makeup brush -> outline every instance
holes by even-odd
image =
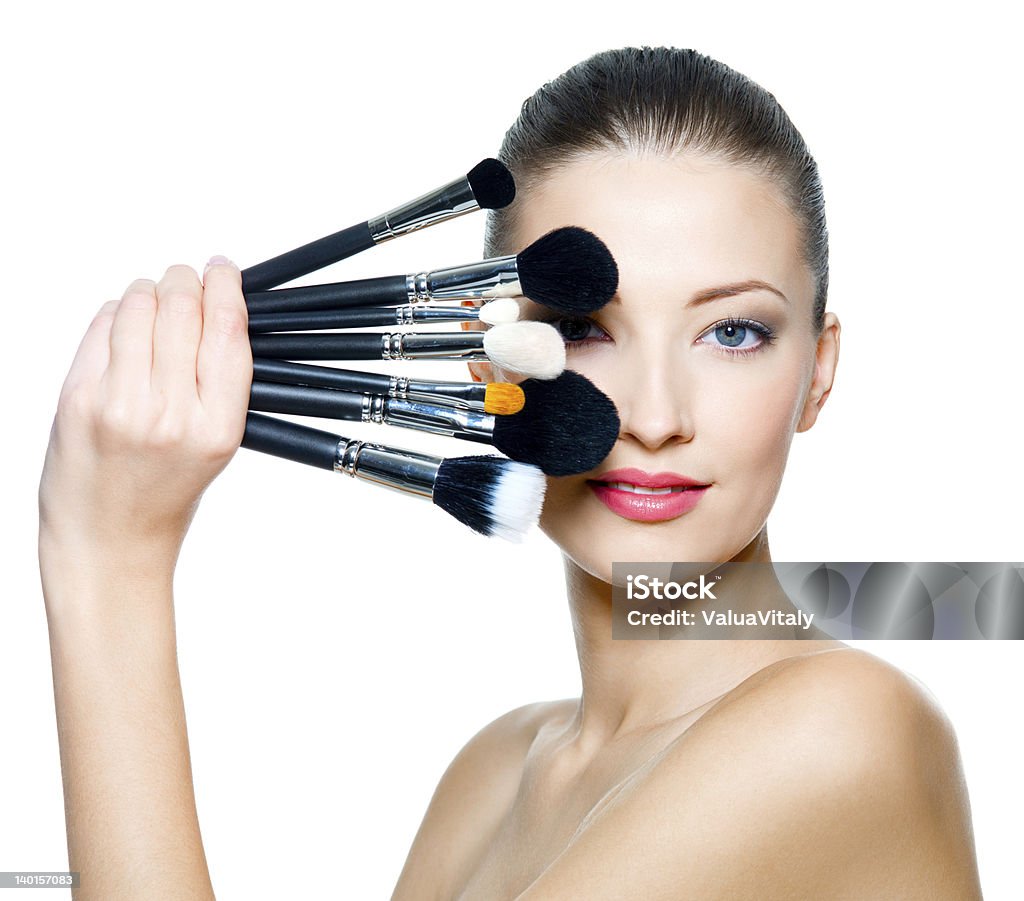
[[[475,331],[424,333],[408,332],[338,333],[279,333],[250,335],[252,356],[288,360],[399,360],[422,359],[445,360],[489,360],[503,369],[529,377],[549,379],[559,375],[565,368],[565,344],[558,331],[548,324],[537,321],[520,321],[496,326],[486,331]]]
[[[518,303],[510,298],[499,298],[486,303],[482,307],[405,305],[401,306],[367,307],[301,312],[270,313],[249,315],[248,325],[250,334],[361,327],[404,325],[425,322],[441,323],[471,321],[479,321],[492,325],[518,321],[520,310]]]
[[[249,315],[377,305],[395,305],[431,300],[474,300],[501,297],[525,296],[540,304],[565,313],[580,315],[591,313],[604,306],[615,294],[618,284],[617,265],[604,243],[589,231],[573,226],[554,230],[535,241],[519,254],[488,259],[480,262],[426,272],[259,292],[246,291]]]
[[[497,160],[488,158],[481,161],[468,174],[381,215],[322,238],[243,270],[241,274],[243,291],[263,291],[352,256],[387,240],[481,209],[500,209],[511,203],[515,196],[514,180],[508,169]]]
[[[573,475],[593,469],[607,457],[618,436],[620,424],[614,403],[582,375],[568,370],[551,381],[525,380],[521,385],[526,401],[521,412],[509,417],[456,409],[427,402],[403,400],[370,394],[357,394],[325,388],[253,381],[249,404],[249,410],[387,424],[489,444],[516,461],[538,465],[546,474],[556,476]]]
[[[511,415],[522,409],[526,398],[520,385],[504,382],[484,383],[430,380],[415,380],[403,377],[316,366],[280,360],[254,358],[254,380],[295,385],[302,385],[406,399],[419,400],[449,406],[503,415]]]
[[[545,486],[544,476],[536,467],[495,456],[442,458],[383,445],[371,444],[255,413],[248,413],[241,446],[261,452],[348,475],[410,494],[427,498],[460,521],[479,533],[518,542],[526,530],[537,522],[542,505]]]

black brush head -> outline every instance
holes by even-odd
[[[528,379],[519,384],[525,395],[524,408],[517,414],[496,418],[492,444],[512,459],[535,464],[548,475],[557,476],[575,475],[595,468],[607,457],[617,439],[620,429],[620,421],[614,402],[585,377],[571,370],[567,370],[552,380]]]
[[[499,209],[509,205],[515,197],[516,191],[515,183],[512,175],[506,166],[496,159],[486,158],[476,165],[466,176],[478,205],[483,209]]]
[[[618,285],[618,270],[614,259],[605,244],[596,236],[587,230],[574,226],[557,229],[543,236],[517,255],[517,267],[522,293],[530,299],[553,309],[572,314],[589,314],[603,307],[615,295]]]
[[[495,456],[444,458],[439,467],[432,492],[432,502],[480,534],[516,541],[538,520],[543,501],[545,483],[543,474],[537,467]]]

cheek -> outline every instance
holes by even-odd
[[[802,356],[777,354],[773,359],[745,364],[722,365],[718,372],[704,380],[694,418],[696,438],[701,439],[712,456],[712,465],[721,471],[723,482],[728,477],[757,480],[774,494],[782,475],[791,442],[803,404],[807,386],[807,365]]]
[[[622,528],[636,537],[636,527],[616,521],[596,502],[584,481],[576,478],[549,478],[545,500],[539,525],[544,534],[555,543],[558,548],[582,570],[603,581],[610,582],[612,578],[612,561],[621,559],[647,559],[644,555],[627,552],[625,558],[621,556],[625,549],[621,542]]]

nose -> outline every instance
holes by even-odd
[[[657,351],[658,343],[653,339],[639,344],[636,353],[621,361],[612,398],[618,409],[621,422],[619,440],[627,442],[634,442],[652,451],[674,444],[691,442],[694,437],[693,395],[694,383],[686,374],[677,356],[673,360],[671,354]]]

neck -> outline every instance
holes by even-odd
[[[744,640],[687,640],[701,637],[687,628],[688,639],[670,640],[612,640],[612,585],[587,572],[566,556],[564,560],[570,608],[581,673],[582,693],[573,728],[579,746],[597,748],[620,735],[680,717],[710,703],[768,664],[793,654],[791,632],[782,632],[768,639]],[[765,530],[731,560],[738,562],[771,562]],[[763,599],[775,592],[781,602],[790,603],[772,573],[769,584],[759,584],[757,594]]]

